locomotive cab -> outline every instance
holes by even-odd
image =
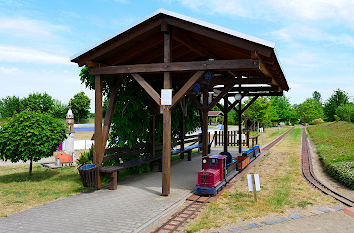
[[[225,184],[226,172],[226,160],[227,156],[223,155],[214,155],[212,156],[206,156],[202,158],[202,164],[203,170],[201,170],[198,174],[198,183],[196,187],[196,189],[197,193],[201,193],[201,192],[205,194],[215,195],[220,188]]]

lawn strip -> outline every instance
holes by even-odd
[[[319,203],[330,204],[334,201],[309,185],[303,178],[301,174],[300,165],[301,129],[297,127],[277,145],[257,164],[251,169],[249,173],[256,173],[260,175],[261,191],[257,193],[258,201],[254,202],[252,193],[248,191],[247,181],[245,176],[230,189],[225,192],[217,202],[211,204],[203,211],[199,217],[188,226],[186,232],[196,232],[202,229],[218,228],[227,225],[254,218],[265,216],[272,213],[282,213],[292,208],[304,208],[309,205],[314,205]],[[274,136],[270,133],[269,136]]]

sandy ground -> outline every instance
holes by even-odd
[[[350,199],[354,200],[354,190],[351,190],[347,188],[330,176],[324,171],[324,167],[323,167],[318,155],[316,152],[316,150],[315,146],[311,140],[309,140],[309,142],[313,166],[313,169],[316,176],[320,181],[332,189],[345,196]]]

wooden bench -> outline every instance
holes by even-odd
[[[162,155],[160,154],[153,157],[151,156],[151,152],[148,144],[139,144],[134,146],[131,148],[127,147],[119,148],[105,149],[105,155],[107,155],[103,157],[103,163],[110,161],[116,161],[114,165],[102,167],[100,170],[100,174],[104,177],[110,177],[109,188],[111,190],[117,189],[117,183],[119,171],[127,169],[149,163],[151,168],[153,168],[153,163],[158,160],[159,164],[159,171],[163,170],[162,169]],[[192,150],[196,148],[201,148],[202,144],[199,140],[199,135],[193,135],[189,136],[186,136],[184,143],[186,144],[193,143],[187,146],[182,149],[180,148],[171,150],[171,155],[180,154],[180,159],[184,159],[184,154],[187,153],[188,155],[188,161],[191,161]],[[122,158],[144,156],[144,158],[137,158],[133,160],[121,163],[116,163]],[[173,147],[179,145],[181,142],[177,138],[172,145]],[[162,145],[156,145],[155,150],[160,151],[162,150]],[[212,142],[208,144],[208,152],[209,154]]]
[[[183,159],[184,159],[184,154],[187,153],[188,157],[188,161],[191,161],[191,158],[192,150],[197,148],[200,149],[202,148],[202,143],[200,142],[200,138],[201,138],[200,134],[197,134],[193,135],[185,136],[184,140],[184,144],[191,144],[186,146],[174,149],[171,152],[171,154],[175,155],[176,154],[180,154],[180,158]],[[178,137],[177,140],[173,143],[173,147],[181,144],[181,141]],[[211,144],[213,143],[214,137],[211,143],[210,141],[208,144],[208,153],[209,155],[211,148]]]
[[[103,162],[114,161],[120,161],[120,159],[129,157],[140,156],[145,155],[145,158],[139,158],[129,161],[110,166],[102,167],[100,170],[100,174],[105,177],[110,177],[109,188],[111,190],[117,189],[117,182],[119,171],[138,166],[148,163],[150,163],[150,167],[153,168],[153,162],[159,161],[159,171],[161,171],[161,155],[157,155],[153,157],[149,156],[150,152],[148,146],[145,144],[139,144],[141,145],[136,145],[131,148],[127,147],[107,149],[104,154],[110,154],[103,157]]]
[[[253,147],[258,144],[258,140],[259,134],[256,135],[248,137],[252,140],[252,147]]]

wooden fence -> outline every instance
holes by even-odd
[[[239,140],[238,131],[228,131],[227,144],[229,146],[238,146]],[[215,131],[214,140],[214,146],[223,146],[224,144],[224,131]],[[240,141],[242,141],[242,145],[245,146],[249,147],[250,136],[249,135],[249,131],[246,131],[242,133],[245,135],[243,140]],[[211,136],[209,131],[209,141],[210,143]]]

